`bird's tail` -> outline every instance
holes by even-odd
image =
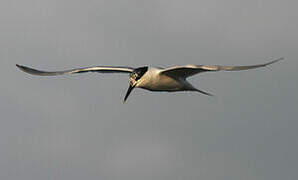
[[[187,81],[184,82],[188,85],[184,86],[186,87],[185,90],[188,91],[194,91],[210,96],[215,96],[213,94],[200,90],[196,88],[190,83]]]
[[[213,94],[200,90],[195,88],[195,92],[196,91],[209,96],[215,96]]]

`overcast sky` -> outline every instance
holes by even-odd
[[[298,1],[286,0],[105,0],[0,0],[0,111],[1,115],[0,136],[0,180],[83,180],[99,179],[104,180],[179,180],[184,179],[199,180],[294,180],[298,179],[298,108],[298,10]],[[96,65],[119,65],[136,67],[146,65],[165,67],[175,65],[194,64],[245,65],[263,63],[285,56],[284,61],[274,64],[267,68],[238,72],[221,72],[200,74],[190,79],[194,86],[216,95],[212,98],[195,92],[159,93],[136,89],[129,98],[126,104],[121,104],[128,85],[128,76],[124,74],[106,74],[90,73],[56,77],[41,77],[25,74],[15,67],[16,63],[46,70],[59,70]]]

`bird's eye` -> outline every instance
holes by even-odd
[[[131,76],[134,80],[138,75],[135,71]]]

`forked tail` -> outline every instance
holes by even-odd
[[[214,96],[214,95],[209,93],[195,88],[195,92],[196,91],[209,96]]]

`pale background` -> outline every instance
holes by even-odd
[[[221,180],[298,180],[298,72],[298,1],[286,0],[106,0],[0,0],[0,111],[1,115],[0,128],[0,180],[94,180],[180,180],[184,179]],[[146,65],[166,67],[174,65],[195,64],[247,65],[267,62],[280,57],[285,57],[284,61],[276,63],[269,67],[241,72],[225,72],[201,74],[190,79],[194,86],[217,95],[213,98],[197,93],[184,92],[180,93],[155,93],[138,89],[132,93],[125,105],[121,104],[128,85],[128,77],[124,74],[100,74],[94,73],[57,77],[41,77],[28,75],[15,68],[16,63],[46,70],[58,70],[95,65],[120,65],[136,67]]]

